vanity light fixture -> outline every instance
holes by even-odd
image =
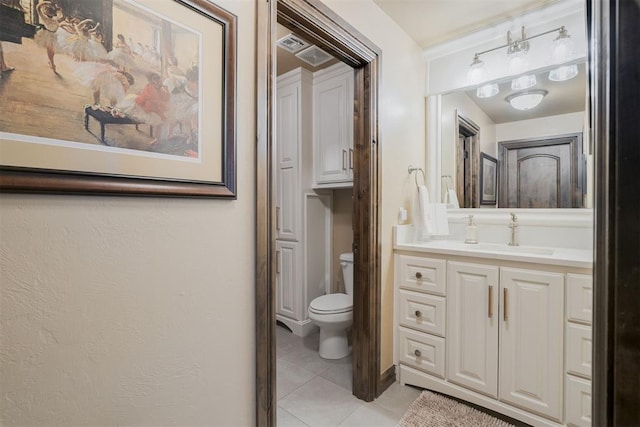
[[[542,100],[547,94],[548,92],[544,90],[532,90],[530,91],[520,92],[509,95],[506,99],[510,104],[514,108],[518,110],[529,110],[539,105]]]
[[[558,36],[554,39],[551,54],[552,63],[562,63],[568,61],[573,57],[573,43],[564,26],[530,36],[526,36],[525,27],[521,26],[521,38],[513,40],[511,31],[507,31],[507,43],[487,50],[475,53],[473,60],[467,74],[467,80],[470,85],[477,85],[490,79],[485,65],[480,56],[493,51],[506,48],[509,60],[508,65],[508,71],[510,75],[524,74],[529,68],[527,54],[530,48],[530,40],[550,33],[559,32]],[[528,89],[536,84],[535,75],[525,75],[512,80],[512,89],[517,90]],[[577,66],[569,66],[561,71],[561,67],[552,71],[555,75],[548,78],[568,79],[575,76],[573,69],[577,75]]]

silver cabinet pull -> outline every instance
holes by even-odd
[[[421,357],[421,353],[420,350],[416,349],[414,352],[414,355],[417,357]]]
[[[343,170],[347,170],[347,150],[343,149],[342,152],[342,168]]]
[[[354,151],[351,147],[349,150],[349,167],[352,171],[354,168],[353,163],[354,165],[353,157]]]
[[[491,318],[493,317],[493,287],[494,286],[490,285],[488,287],[488,317]]]
[[[416,279],[421,279],[422,277],[422,276],[421,272],[416,272],[415,275]]]
[[[508,289],[506,288],[504,288],[503,293],[503,319],[505,322],[508,321]]]
[[[280,231],[280,207],[276,207],[276,230]]]
[[[420,318],[422,317],[422,313],[418,310],[416,310],[415,313],[414,312],[416,318]]]
[[[276,251],[276,273],[280,273],[280,251]]]

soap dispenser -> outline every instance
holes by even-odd
[[[466,228],[466,238],[465,243],[470,244],[477,244],[478,242],[478,236],[477,227],[475,223],[473,221],[473,215],[469,215],[468,220],[469,218],[469,221]]]

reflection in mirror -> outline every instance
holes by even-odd
[[[577,65],[577,75],[569,80],[559,82],[550,80],[548,70],[534,74],[537,90],[544,94],[538,105],[526,110],[517,110],[506,100],[521,91],[512,89],[512,79],[495,84],[498,88],[498,95],[490,97],[479,97],[477,87],[444,95],[441,102],[441,165],[443,201],[454,206],[456,196],[460,207],[551,208],[585,207],[587,194],[585,157],[583,151],[583,131],[585,127],[586,75],[585,63]],[[483,184],[497,178],[497,201],[493,204],[482,201],[483,190],[492,190]],[[498,160],[497,176],[488,173],[496,169],[485,168],[485,173],[481,176],[481,153]]]
[[[424,53],[428,66],[427,90],[429,178],[436,196],[451,208],[588,208],[592,206],[591,157],[589,135],[588,86],[584,9],[580,2],[560,2],[498,24],[492,27],[433,48]]]

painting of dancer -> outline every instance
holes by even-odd
[[[189,21],[167,12],[179,7],[187,13],[194,13],[173,0],[31,0],[11,1],[2,0],[3,14],[11,9],[11,26],[1,30],[2,77],[0,81],[0,139],[51,146],[76,147],[86,150],[129,152],[139,156],[165,156],[198,159],[202,157],[201,106],[203,34]]]

